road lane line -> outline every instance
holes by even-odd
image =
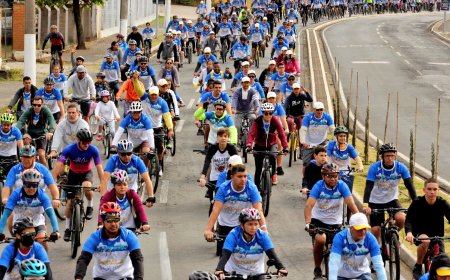
[[[195,100],[196,99],[191,99],[187,106],[186,107],[187,109],[191,109],[194,104]]]
[[[169,255],[168,245],[166,232],[160,232],[159,244],[160,258],[161,279],[164,280],[172,280],[172,274]]]
[[[383,39],[382,41],[386,44],[388,44],[388,41]]]
[[[404,59],[405,63],[407,63],[408,65],[412,65],[411,64],[408,60]]]
[[[423,75],[422,72],[416,69],[416,71],[419,75]]]
[[[390,48],[393,49],[395,48],[391,45]]]
[[[433,87],[438,90],[438,91],[443,92],[443,91],[440,87],[435,84],[433,84]]]
[[[312,94],[313,100],[316,100],[315,81],[314,69],[312,59],[311,46],[309,29],[306,30],[307,36],[308,51],[309,57],[309,67],[310,71],[311,87]]]
[[[401,57],[402,57],[401,53],[400,52],[396,52],[397,55]]]
[[[185,120],[179,120],[177,123],[175,132],[178,133],[180,133],[183,127]]]
[[[315,29],[313,31],[316,42],[317,51],[318,51],[319,60],[321,67],[322,77],[326,95],[327,99],[327,105],[328,111],[327,111],[331,116],[333,120],[334,118],[334,116],[332,108],[333,108],[331,97],[329,91],[328,84],[325,71],[324,66],[322,55],[318,41],[317,34],[317,33]]]
[[[160,193],[160,198],[159,203],[162,204],[166,204],[168,200],[168,196],[169,180],[161,180]]]
[[[377,31],[377,34],[380,35],[380,33],[381,32]]]
[[[385,38],[383,36],[379,36],[381,40],[382,39]]]
[[[436,62],[430,62],[427,64],[433,65],[448,66],[450,66],[450,63]]]
[[[391,62],[387,61],[352,61],[352,64],[388,64]]]

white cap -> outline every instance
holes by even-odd
[[[242,158],[238,155],[234,155],[230,157],[228,161],[228,165],[231,166],[229,165],[233,166],[239,164],[243,164]]]
[[[248,75],[253,74],[255,74],[256,76],[256,74],[255,70],[252,69],[248,71]]]
[[[159,88],[156,86],[152,86],[151,88],[150,86],[149,93],[150,95],[155,94],[159,94]],[[166,82],[167,84],[167,81]]]
[[[168,83],[166,79],[159,79],[157,82],[157,84],[160,86],[165,85],[169,84]]]
[[[245,61],[241,63],[241,66],[247,66],[248,65],[249,67],[250,63],[247,61]]]
[[[179,25],[183,25],[185,23],[183,21],[179,21]]]
[[[293,23],[294,21],[295,20],[290,19],[292,20],[290,20],[288,21]]]
[[[313,107],[315,109],[324,109],[324,104],[321,102],[314,102]]]
[[[274,92],[268,92],[267,97],[268,98],[276,98],[277,94]]]
[[[203,53],[211,53],[211,48],[209,47],[205,47],[203,51]]]
[[[199,2],[202,4],[205,2],[203,0]]]
[[[245,82],[250,82],[250,78],[248,77],[243,77],[241,81],[242,83]]]
[[[189,24],[193,22],[191,20],[187,20],[188,25]]]
[[[259,23],[256,23],[255,26],[255,28],[259,28],[260,27]]]
[[[284,46],[284,48],[283,46],[281,50],[283,51],[287,51],[288,49],[288,48]]]
[[[237,13],[235,12],[233,12],[232,15],[237,15]]]
[[[211,32],[208,34],[212,35],[210,34],[215,34],[215,32],[214,31],[210,31]]]
[[[263,17],[263,20],[267,20],[267,17]]]
[[[296,82],[292,85],[293,90],[295,88],[299,88],[300,89],[301,88],[300,83]]]
[[[293,54],[292,50],[288,50],[286,54],[288,55],[292,55]]]
[[[181,35],[181,31],[179,30],[178,29],[177,34]]]
[[[269,63],[269,65],[273,65],[271,64],[276,65],[276,61],[274,60],[270,60]]]
[[[365,214],[361,213],[356,213],[351,216],[349,222],[349,226],[352,227],[357,230],[365,229],[369,229],[371,228],[368,222],[367,216]]]

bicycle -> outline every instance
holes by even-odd
[[[242,150],[242,156],[244,160],[245,164],[246,162],[247,164],[248,158],[246,147],[247,140],[249,131],[250,131],[250,122],[248,116],[248,114],[243,114],[241,126],[240,137],[239,141],[239,145]]]
[[[262,199],[262,205],[264,216],[267,217],[269,213],[270,203],[270,198],[272,190],[272,167],[270,163],[270,156],[276,157],[283,154],[279,152],[265,151],[254,151],[253,149],[252,153],[256,155],[262,155],[264,156],[260,182],[260,191]]]
[[[46,53],[51,55],[49,66],[49,74],[51,74],[54,66],[58,65],[59,67],[60,65],[60,60],[58,52],[56,50],[55,52],[43,51],[43,53]],[[66,51],[64,50],[60,51],[62,52]],[[60,69],[61,71],[64,69]]]
[[[376,209],[372,209],[372,213],[380,213],[384,214],[385,210],[388,214],[388,218],[381,224],[381,249],[384,262],[387,260],[389,264],[389,280],[400,280],[400,260],[399,237],[398,228],[395,224],[394,216],[396,212],[401,211],[407,211],[407,208],[391,208]]]
[[[110,121],[106,120],[105,118],[101,117],[104,123],[104,127],[102,132],[102,136],[103,136],[102,142],[104,149],[104,154],[106,157],[107,160],[111,155],[111,143],[113,139],[113,136],[111,132]]]
[[[253,280],[268,279],[275,279],[279,278],[277,272],[271,272],[269,271],[270,267],[274,266],[275,265],[275,261],[273,259],[269,259],[266,264],[267,264],[267,267],[266,272],[262,273],[248,275],[242,274],[237,274],[236,272],[228,273],[225,274],[225,279],[240,279],[238,280],[245,279]]]
[[[192,60],[192,52],[193,54],[192,42],[191,44],[189,40],[187,43],[187,46],[188,44],[186,51],[186,56],[188,60],[188,63],[191,64]]]
[[[425,269],[425,273],[430,271],[431,264],[434,257],[442,253],[440,245],[440,241],[443,241],[450,240],[450,237],[444,237],[436,236],[434,237],[420,238],[416,238],[416,237],[412,240],[417,241],[422,241],[429,240],[430,242],[428,249],[424,257],[423,261],[423,265]]]
[[[54,209],[55,211],[56,216],[62,221],[66,220],[65,212],[66,206],[66,202],[65,197],[66,199],[66,194],[63,189],[59,188],[59,192],[60,196],[58,197],[62,198],[60,205],[57,209]],[[58,176],[57,181],[57,185],[66,185],[68,181],[69,163],[69,161],[65,161],[64,166],[63,173]],[[59,154],[58,156],[55,156],[55,158],[59,158]]]
[[[86,215],[83,204],[84,190],[85,189],[96,191],[98,189],[95,187],[86,187],[78,185],[59,185],[58,187],[62,189],[66,192],[67,196],[73,195],[75,197],[72,199],[72,212],[70,228],[71,234],[70,240],[71,242],[71,258],[74,259],[77,255],[78,249],[81,244],[81,233],[84,229],[86,219]],[[59,199],[67,202],[67,198],[63,199]]]
[[[331,251],[331,247],[333,239],[336,234],[341,231],[341,228],[335,228],[319,227],[315,227],[312,225],[310,225],[310,229],[312,229],[314,234],[324,234],[326,235],[326,239],[325,248],[322,256],[322,260],[321,269],[323,274],[322,277],[326,279],[328,279],[329,273],[329,260]],[[313,235],[312,239],[313,247],[315,238]]]
[[[228,52],[228,46],[227,42],[228,38],[226,37],[224,41],[223,39],[223,42],[221,50],[221,57],[223,64],[225,64],[227,60],[226,61],[226,57]]]
[[[152,40],[151,38],[147,38],[145,39],[144,40],[144,56],[145,56],[149,59],[150,59],[152,46]]]
[[[259,41],[256,45],[256,47],[254,55],[254,61],[256,68],[260,69],[259,68],[260,62],[260,45]]]
[[[147,168],[150,177],[153,185],[153,191],[155,195],[159,184],[159,176],[160,166],[157,153],[152,151],[153,152],[145,153],[133,153],[137,156],[141,157],[142,161],[146,158],[149,162]],[[142,199],[144,194],[145,184],[144,180],[138,175],[139,176],[137,193]]]
[[[8,175],[6,171],[7,168],[12,166],[19,162],[10,158],[6,158],[1,160],[0,161],[0,189],[2,189],[7,176]],[[3,203],[0,203],[0,216],[2,215],[4,210],[4,206]],[[1,193],[0,195],[1,197]]]
[[[296,162],[299,157],[301,153],[301,148],[299,134],[299,130],[296,125],[294,120],[294,125],[292,129],[292,132],[290,132],[288,141],[289,153],[289,162],[288,167],[292,167],[292,159]],[[296,117],[291,117],[291,116],[288,118],[298,119],[300,120],[300,124],[303,117],[304,116]]]
[[[180,118],[176,116],[174,117],[172,117],[173,127],[173,135],[172,139],[169,139],[167,136],[168,130],[164,122],[163,125],[163,126],[166,137],[165,138],[165,146],[167,147],[170,141],[171,142],[170,149],[168,148],[166,149],[171,151],[170,152],[171,156],[175,156],[176,150],[176,136],[175,129],[176,121],[180,120]]]

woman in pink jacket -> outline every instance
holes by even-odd
[[[300,75],[301,70],[298,62],[293,54],[294,53],[290,50],[288,50],[285,56],[280,56],[278,61],[277,59],[277,65],[281,63],[284,63],[285,67],[285,72],[288,74],[292,74],[298,76]]]

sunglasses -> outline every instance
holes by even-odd
[[[222,108],[215,108],[216,111],[224,111],[224,109]]]
[[[172,62],[168,62],[165,64],[169,64],[170,65],[174,63]]]
[[[120,156],[130,156],[133,154],[130,152],[126,152],[128,153],[119,153]]]
[[[325,177],[331,179],[336,179],[340,176],[337,174],[326,174]]]
[[[269,115],[273,115],[273,113],[271,112],[264,112],[264,115],[268,116]]]
[[[33,107],[40,107],[43,105],[41,104],[32,104]]]
[[[28,232],[26,233],[22,233],[21,236],[23,237],[30,236],[34,238],[35,238],[36,234],[36,232]]]
[[[131,114],[140,114],[142,112],[140,111],[133,111],[135,112],[131,112]]]
[[[26,183],[23,185],[27,188],[38,188],[39,183]]]
[[[288,79],[288,81],[295,81],[295,77],[294,79],[290,78],[292,79]]]
[[[323,111],[323,109],[315,109],[315,111]]]
[[[105,221],[107,223],[118,223],[120,222],[120,218],[106,218]]]
[[[146,65],[148,63],[140,63],[140,65]]]
[[[250,78],[256,78],[256,76],[247,76]]]
[[[91,144],[92,141],[81,141],[79,142],[83,145],[87,145]]]

